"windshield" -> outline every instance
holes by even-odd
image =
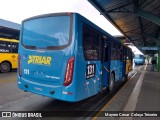
[[[24,22],[23,27],[22,44],[25,46],[29,46],[42,47],[47,48],[45,47],[57,46],[61,46],[69,44],[70,26],[70,16],[52,16],[50,17],[45,17],[34,19],[29,20]]]
[[[135,55],[135,58],[142,58],[143,60],[144,56],[142,55]]]

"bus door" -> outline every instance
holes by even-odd
[[[108,83],[110,74],[110,62],[109,57],[110,59],[110,53],[109,55],[110,51],[109,46],[109,41],[107,39],[103,39],[102,42],[102,88],[101,86],[102,90],[107,88],[108,87]]]
[[[123,47],[120,45],[118,45],[118,56],[120,63],[119,61],[120,66],[119,73],[119,78],[120,80],[124,77],[125,71],[124,72],[125,68],[125,61],[123,59],[123,54],[124,56],[123,51]]]
[[[122,49],[122,53],[121,56],[122,54],[121,59],[123,63],[123,70],[122,68],[123,74],[122,72],[124,78],[126,74],[126,61],[127,63],[126,58],[126,52],[127,52],[125,47],[123,47]]]

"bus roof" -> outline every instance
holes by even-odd
[[[89,25],[95,28],[103,33],[103,34],[108,36],[113,40],[122,45],[123,45],[118,39],[110,34],[106,31],[101,28],[91,21],[85,17],[78,13],[74,13],[72,14],[77,14],[78,15],[82,18],[86,20],[84,21],[89,24],[87,25]]]
[[[10,39],[4,38],[0,38],[0,41],[4,41],[11,42],[17,42],[18,44],[19,41],[15,39]]]
[[[74,12],[60,12],[58,13],[52,13],[44,14],[33,16],[23,20],[22,23],[24,23],[26,21],[39,18],[48,17],[57,16],[61,15],[65,15],[78,14]]]

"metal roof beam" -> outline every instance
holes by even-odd
[[[109,13],[127,13],[134,14],[138,16],[142,17],[149,20],[150,21],[151,21],[156,24],[160,26],[160,17],[159,17],[154,14],[150,13],[150,12],[139,9],[134,12],[125,10],[113,11],[101,12],[101,14],[105,14],[105,15]]]
[[[160,26],[159,26],[156,32],[155,37],[156,38],[158,39],[159,38],[160,30]]]
[[[143,36],[144,30],[143,25],[141,17],[138,16],[138,18],[140,29],[140,33],[142,34],[142,38],[144,46],[146,46],[146,39],[144,35]],[[133,2],[133,0],[130,0],[134,9],[134,14],[135,12],[139,6],[138,0],[135,1],[137,2]]]
[[[117,10],[115,11],[107,11],[100,14],[104,15],[102,14],[114,13],[132,13],[132,12],[125,10]]]
[[[156,38],[152,35],[150,34],[144,33],[143,35],[152,39],[157,43],[160,43],[160,40]]]
[[[142,46],[143,46],[143,42],[140,42],[135,44],[138,45],[137,47],[141,45]]]
[[[140,8],[143,9],[152,3],[151,3],[154,2],[155,0],[149,1],[149,2],[146,0],[143,3],[140,4]],[[146,5],[144,6],[145,3]],[[147,4],[146,3],[147,3]]]
[[[116,10],[123,8],[131,4],[129,3],[124,5],[123,5],[119,7],[117,7],[113,9],[106,11],[108,13],[113,11]]]
[[[135,28],[137,29],[132,29],[128,31],[124,31],[124,33],[136,33],[133,31],[136,31],[140,29],[141,28]]]
[[[131,41],[131,40],[122,30],[115,22],[109,15],[105,14],[102,15],[111,22],[113,26],[117,28],[127,39]],[[100,13],[104,13],[104,10],[98,5],[100,4],[96,4],[98,3],[94,1],[94,3],[92,0],[88,0]]]
[[[143,37],[144,30],[141,17],[138,17],[138,19],[140,27],[140,31],[142,35],[144,46],[146,46],[146,41],[145,43],[146,40],[144,36]]]
[[[160,39],[156,38],[155,37],[154,35],[146,33],[140,34],[133,33],[136,35],[134,36],[140,35],[150,38],[158,42],[160,42]],[[139,39],[132,39],[132,41],[135,41],[142,38],[137,38]],[[132,35],[132,37],[133,37],[133,36]]]
[[[132,39],[132,41],[138,41],[142,39],[140,38],[136,38],[138,39]]]
[[[160,17],[156,16],[156,15],[146,11],[139,9],[137,10],[136,10],[134,14],[138,16],[142,17],[149,20],[150,21],[151,21],[156,24],[160,26]]]

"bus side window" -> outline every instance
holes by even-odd
[[[122,52],[122,61],[126,61],[126,49],[123,45]]]
[[[117,59],[117,54],[116,56],[117,52],[117,46],[115,42],[113,41],[112,40],[112,44],[111,57],[112,61],[113,60]]]
[[[120,60],[121,60],[121,45],[118,45],[117,48],[117,59]]]
[[[1,54],[4,50],[6,46],[6,44],[4,42],[0,41],[0,52]]]
[[[12,43],[11,47],[12,51],[12,53],[18,53],[18,43]]]
[[[100,46],[101,50],[100,55],[101,61],[105,62],[109,60],[109,55],[111,54],[108,54],[109,50],[109,47],[107,42],[106,44],[107,40],[107,37],[106,36],[101,34],[100,37]]]
[[[83,49],[85,60],[98,60],[99,58],[99,33],[97,31],[90,27],[84,24],[83,27]]]
[[[7,53],[11,52],[11,46],[10,42],[4,41],[2,42],[1,40],[0,45],[0,52],[5,53]]]
[[[105,45],[105,57],[104,61],[107,62],[109,60],[109,56],[108,52],[109,50],[109,46],[107,45]]]
[[[128,55],[130,61],[131,59],[131,51],[129,49]]]

